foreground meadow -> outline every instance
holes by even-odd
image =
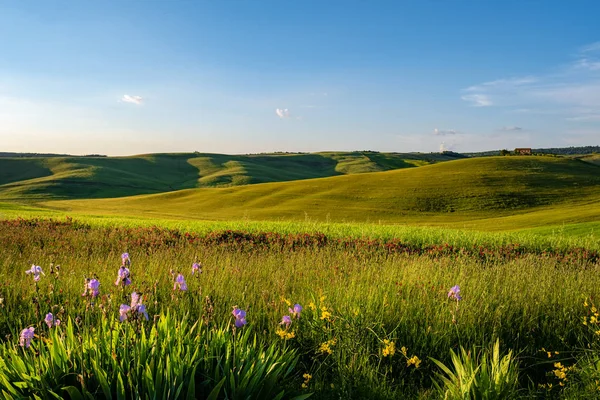
[[[593,302],[600,296],[599,252],[585,248],[555,249],[502,243],[485,247],[359,238],[333,239],[323,234],[288,234],[227,231],[197,234],[162,228],[93,227],[72,221],[10,220],[0,221],[0,393],[3,397],[74,398],[332,398],[595,398],[600,387],[599,314]]]

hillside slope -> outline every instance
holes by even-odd
[[[437,223],[464,221],[486,218],[499,218],[554,209],[553,218],[560,215],[562,209],[586,210],[585,219],[600,217],[600,167],[582,161],[559,158],[558,157],[494,157],[459,160],[417,168],[307,180],[235,187],[184,190],[157,195],[149,195],[118,199],[47,202],[47,206],[73,212],[93,214],[134,215],[168,218],[221,219],[303,219],[307,216],[314,219],[340,221],[424,222],[431,220]]]
[[[443,161],[456,159],[457,155],[359,152],[328,152],[327,153],[299,154],[230,155],[191,153],[169,154],[155,154],[127,157],[98,157],[0,158],[0,200],[32,201],[59,199],[108,198],[174,191],[188,188],[211,187],[225,187],[257,183],[289,181],[413,167]]]

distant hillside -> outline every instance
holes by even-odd
[[[544,154],[567,155],[585,155],[597,153],[600,153],[600,146],[580,146],[578,147],[550,148],[532,148],[532,152],[535,154]],[[462,153],[465,155],[472,157],[497,156],[500,155],[500,150],[491,150],[492,151]],[[514,151],[514,147],[510,149],[505,149],[511,152]]]
[[[288,182],[283,182],[239,187],[184,190],[164,194],[139,196],[122,199],[59,201],[44,203],[49,206],[70,212],[168,218],[205,219],[304,219],[306,215],[320,220],[343,221],[368,221],[434,223],[465,221],[486,218],[519,217],[532,211],[541,212],[524,226],[536,226],[548,221],[559,224],[568,219],[583,222],[600,218],[600,167],[574,159],[532,156],[515,156],[466,159],[409,169]],[[491,227],[500,226],[504,222],[497,220]]]
[[[181,189],[207,187],[225,187],[259,183],[289,181],[415,167],[464,157],[456,154],[418,153],[382,153],[365,151],[361,152],[329,152],[306,154],[282,154],[232,155],[192,153],[154,154],[126,157],[0,157],[0,199],[26,201],[79,198],[105,198],[167,192]]]

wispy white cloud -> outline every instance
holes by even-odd
[[[567,121],[595,120],[600,113],[600,41],[580,48],[572,61],[565,65],[553,68],[553,73],[499,79],[469,86],[462,90],[461,99],[473,106],[490,106],[504,108],[514,112],[557,116]]]
[[[275,108],[275,112],[279,118],[284,119],[288,118],[290,117],[290,113],[288,109],[281,109],[277,108],[276,110]]]
[[[523,128],[516,126],[505,126],[499,129],[502,131],[509,132],[522,131],[523,129]]]
[[[131,103],[135,104],[140,105],[143,103],[143,98],[140,96],[133,96],[125,94],[121,99],[120,101],[122,102]]]
[[[434,135],[442,136],[449,135],[454,135],[458,133],[457,131],[452,129],[450,130],[441,130],[437,128],[436,127],[433,131]]]
[[[485,107],[493,105],[493,104],[488,95],[479,93],[481,94],[470,94],[464,95],[460,98],[465,101],[470,102],[472,106],[479,107]]]
[[[598,42],[591,43],[580,48],[580,53],[600,52],[600,41],[596,41]]]

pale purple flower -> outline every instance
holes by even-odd
[[[148,312],[147,311],[145,305],[141,304],[138,304],[136,308],[138,313],[143,314],[146,320],[149,320]]]
[[[303,308],[301,305],[297,304],[295,304],[293,308],[289,308],[289,312],[295,317],[300,319],[300,315],[303,309]]]
[[[122,264],[123,266],[128,265],[130,265],[130,260],[129,253],[123,253],[121,257],[122,257]]]
[[[23,330],[20,335],[20,346],[28,348],[30,346],[31,342],[31,341],[34,337],[34,330],[36,330],[32,327],[30,327]]]
[[[135,292],[134,291],[131,295],[131,306],[132,308],[136,308],[138,304],[142,304],[140,302],[140,295]]]
[[[44,321],[48,326],[50,329],[51,327],[60,325],[60,320],[56,319],[55,318],[52,313],[48,313],[45,318]]]
[[[122,322],[127,319],[128,315],[128,313],[131,309],[131,307],[130,306],[125,304],[121,304],[119,311],[120,315],[120,322]]]
[[[245,311],[240,309],[236,306],[232,312],[232,313],[235,318],[235,327],[240,328],[247,324],[246,317],[246,313]]]
[[[119,268],[117,280],[116,279],[115,285],[117,286],[121,285],[126,286],[131,284],[130,276],[130,272],[128,268],[127,269],[124,265]]]
[[[84,287],[84,291],[82,295],[82,296],[86,296],[97,297],[99,294],[99,289],[100,283],[98,279],[86,279],[86,282]]]
[[[24,272],[27,274],[33,274],[34,278],[35,283],[36,282],[40,280],[40,274],[43,275],[45,275],[43,271],[42,270],[41,266],[32,265],[32,267],[28,270]]]
[[[199,274],[202,273],[202,267],[201,263],[196,263],[196,262],[192,264],[192,275],[194,275],[197,271]]]
[[[448,298],[459,301],[463,299],[462,298],[460,295],[460,289],[459,285],[456,285],[452,287],[448,293]]]
[[[284,317],[283,315],[282,321],[280,323],[281,325],[285,325],[286,326],[286,330],[291,325],[292,321],[291,317],[287,315],[285,315]]]
[[[184,276],[180,273],[179,273],[176,278],[173,290],[179,289],[179,290],[183,291],[187,291],[188,289]]]
[[[141,304],[141,295],[134,292],[131,295],[131,305],[122,304],[119,311],[120,315],[120,321],[122,322],[127,319],[130,312],[136,312],[140,314],[143,314],[146,320],[149,320],[149,318],[145,305]]]

